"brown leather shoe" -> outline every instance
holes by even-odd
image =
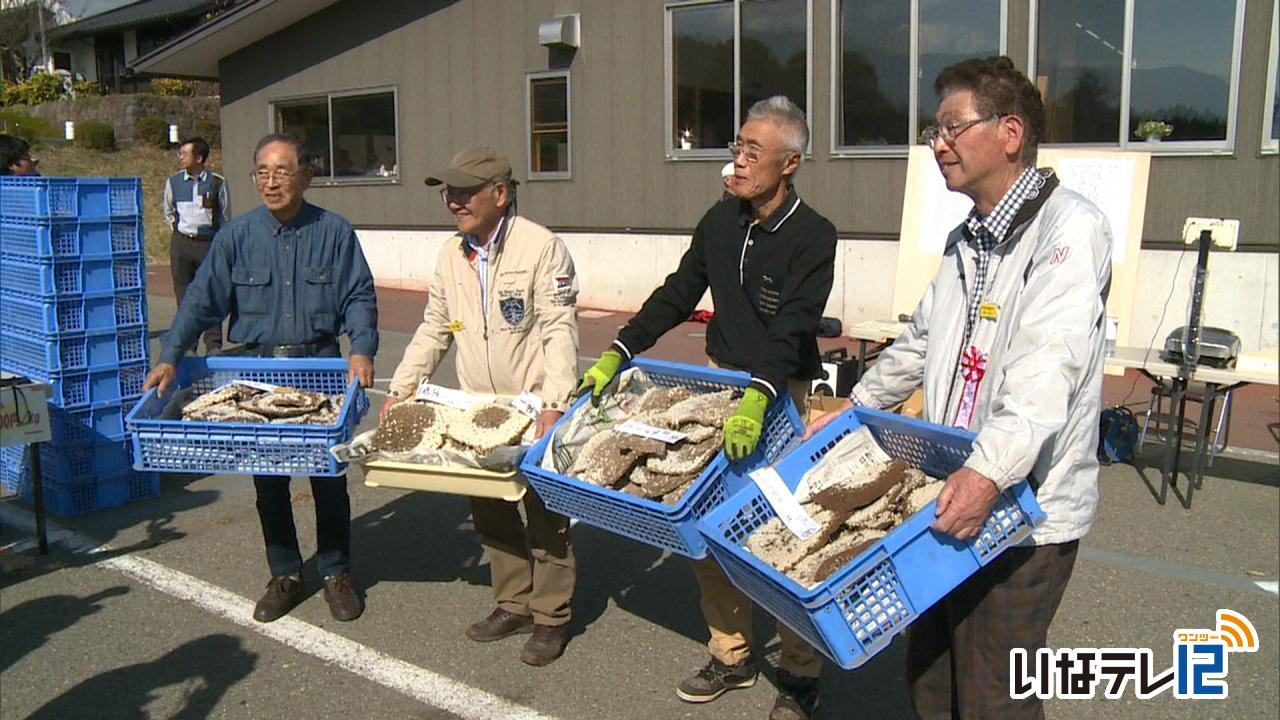
[[[344,574],[324,578],[324,596],[333,617],[340,621],[350,621],[359,617],[364,609],[364,604],[356,590],[350,574]]]
[[[257,603],[254,610],[253,616],[256,621],[264,623],[271,622],[283,616],[303,601],[306,596],[304,584],[300,579],[286,576],[284,577],[272,577],[268,583],[266,592]]]
[[[488,617],[467,627],[465,633],[468,638],[477,642],[491,642],[517,634],[533,632],[533,621],[532,617],[513,614],[501,608],[496,608]]]
[[[528,665],[539,667],[547,665],[554,661],[562,655],[568,638],[567,625],[550,626],[535,624],[533,628],[533,634],[526,643],[520,657],[521,661]]]

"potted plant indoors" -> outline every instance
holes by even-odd
[[[1160,142],[1163,138],[1168,136],[1172,133],[1173,129],[1171,125],[1160,120],[1146,120],[1138,124],[1135,134],[1147,142]]]

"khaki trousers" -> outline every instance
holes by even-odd
[[[471,498],[473,523],[489,561],[492,585],[497,606],[515,615],[532,616],[537,625],[562,626],[570,620],[570,603],[576,580],[576,564],[572,550],[568,519],[547,509],[535,492],[530,489],[519,502],[509,502],[498,499]],[[521,517],[518,505],[523,505],[525,518]]]
[[[710,639],[707,646],[711,655],[722,663],[734,665],[751,656],[752,601],[735,587],[713,558],[693,561],[694,574],[701,592],[701,608],[710,632]],[[781,644],[780,668],[798,676],[819,677],[823,661],[808,643],[783,623],[777,622],[777,629]],[[788,380],[788,392],[802,410],[807,399],[809,383],[804,380]],[[709,364],[714,367],[725,367],[712,360]]]

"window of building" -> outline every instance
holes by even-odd
[[[527,104],[529,140],[528,146],[529,179],[565,179],[571,177],[570,167],[570,80],[568,71],[541,72],[527,75]]]
[[[276,131],[297,133],[313,157],[316,182],[337,182],[374,179],[389,180],[398,179],[398,153],[396,99],[395,91],[333,93],[323,96],[281,100],[273,103]]]
[[[785,95],[811,115],[810,21],[812,0],[723,0],[714,2],[675,3],[667,5],[668,137],[666,141],[669,157],[727,156],[727,144],[732,142],[751,104],[775,94]]]
[[[1267,94],[1265,104],[1262,143],[1263,152],[1275,153],[1280,151],[1280,70],[1277,66],[1280,58],[1280,0],[1273,0],[1273,7],[1267,82]]]
[[[833,47],[837,49],[833,57],[833,145],[837,153],[880,153],[887,147],[900,154],[932,119],[938,103],[932,83],[942,68],[966,58],[995,56],[1002,52],[1005,3],[1001,0],[833,0]]]
[[[70,72],[72,68],[71,52],[55,51],[52,54],[53,66],[54,70],[61,70]]]
[[[1046,102],[1047,142],[1149,147],[1169,151],[1218,151],[1232,148],[1244,3],[1237,0],[1127,0],[1123,3],[1094,0],[1057,0],[1035,3],[1033,18],[1033,76]],[[1154,136],[1148,131],[1156,121],[1167,128]]]

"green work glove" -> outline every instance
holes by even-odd
[[[734,414],[725,422],[723,440],[725,452],[731,462],[738,462],[752,453],[758,444],[769,399],[765,394],[753,388],[748,388]]]
[[[597,362],[584,373],[582,381],[576,392],[579,397],[590,389],[592,393],[592,404],[598,406],[605,389],[613,380],[623,360],[621,354],[613,350],[607,350],[602,354]]]

